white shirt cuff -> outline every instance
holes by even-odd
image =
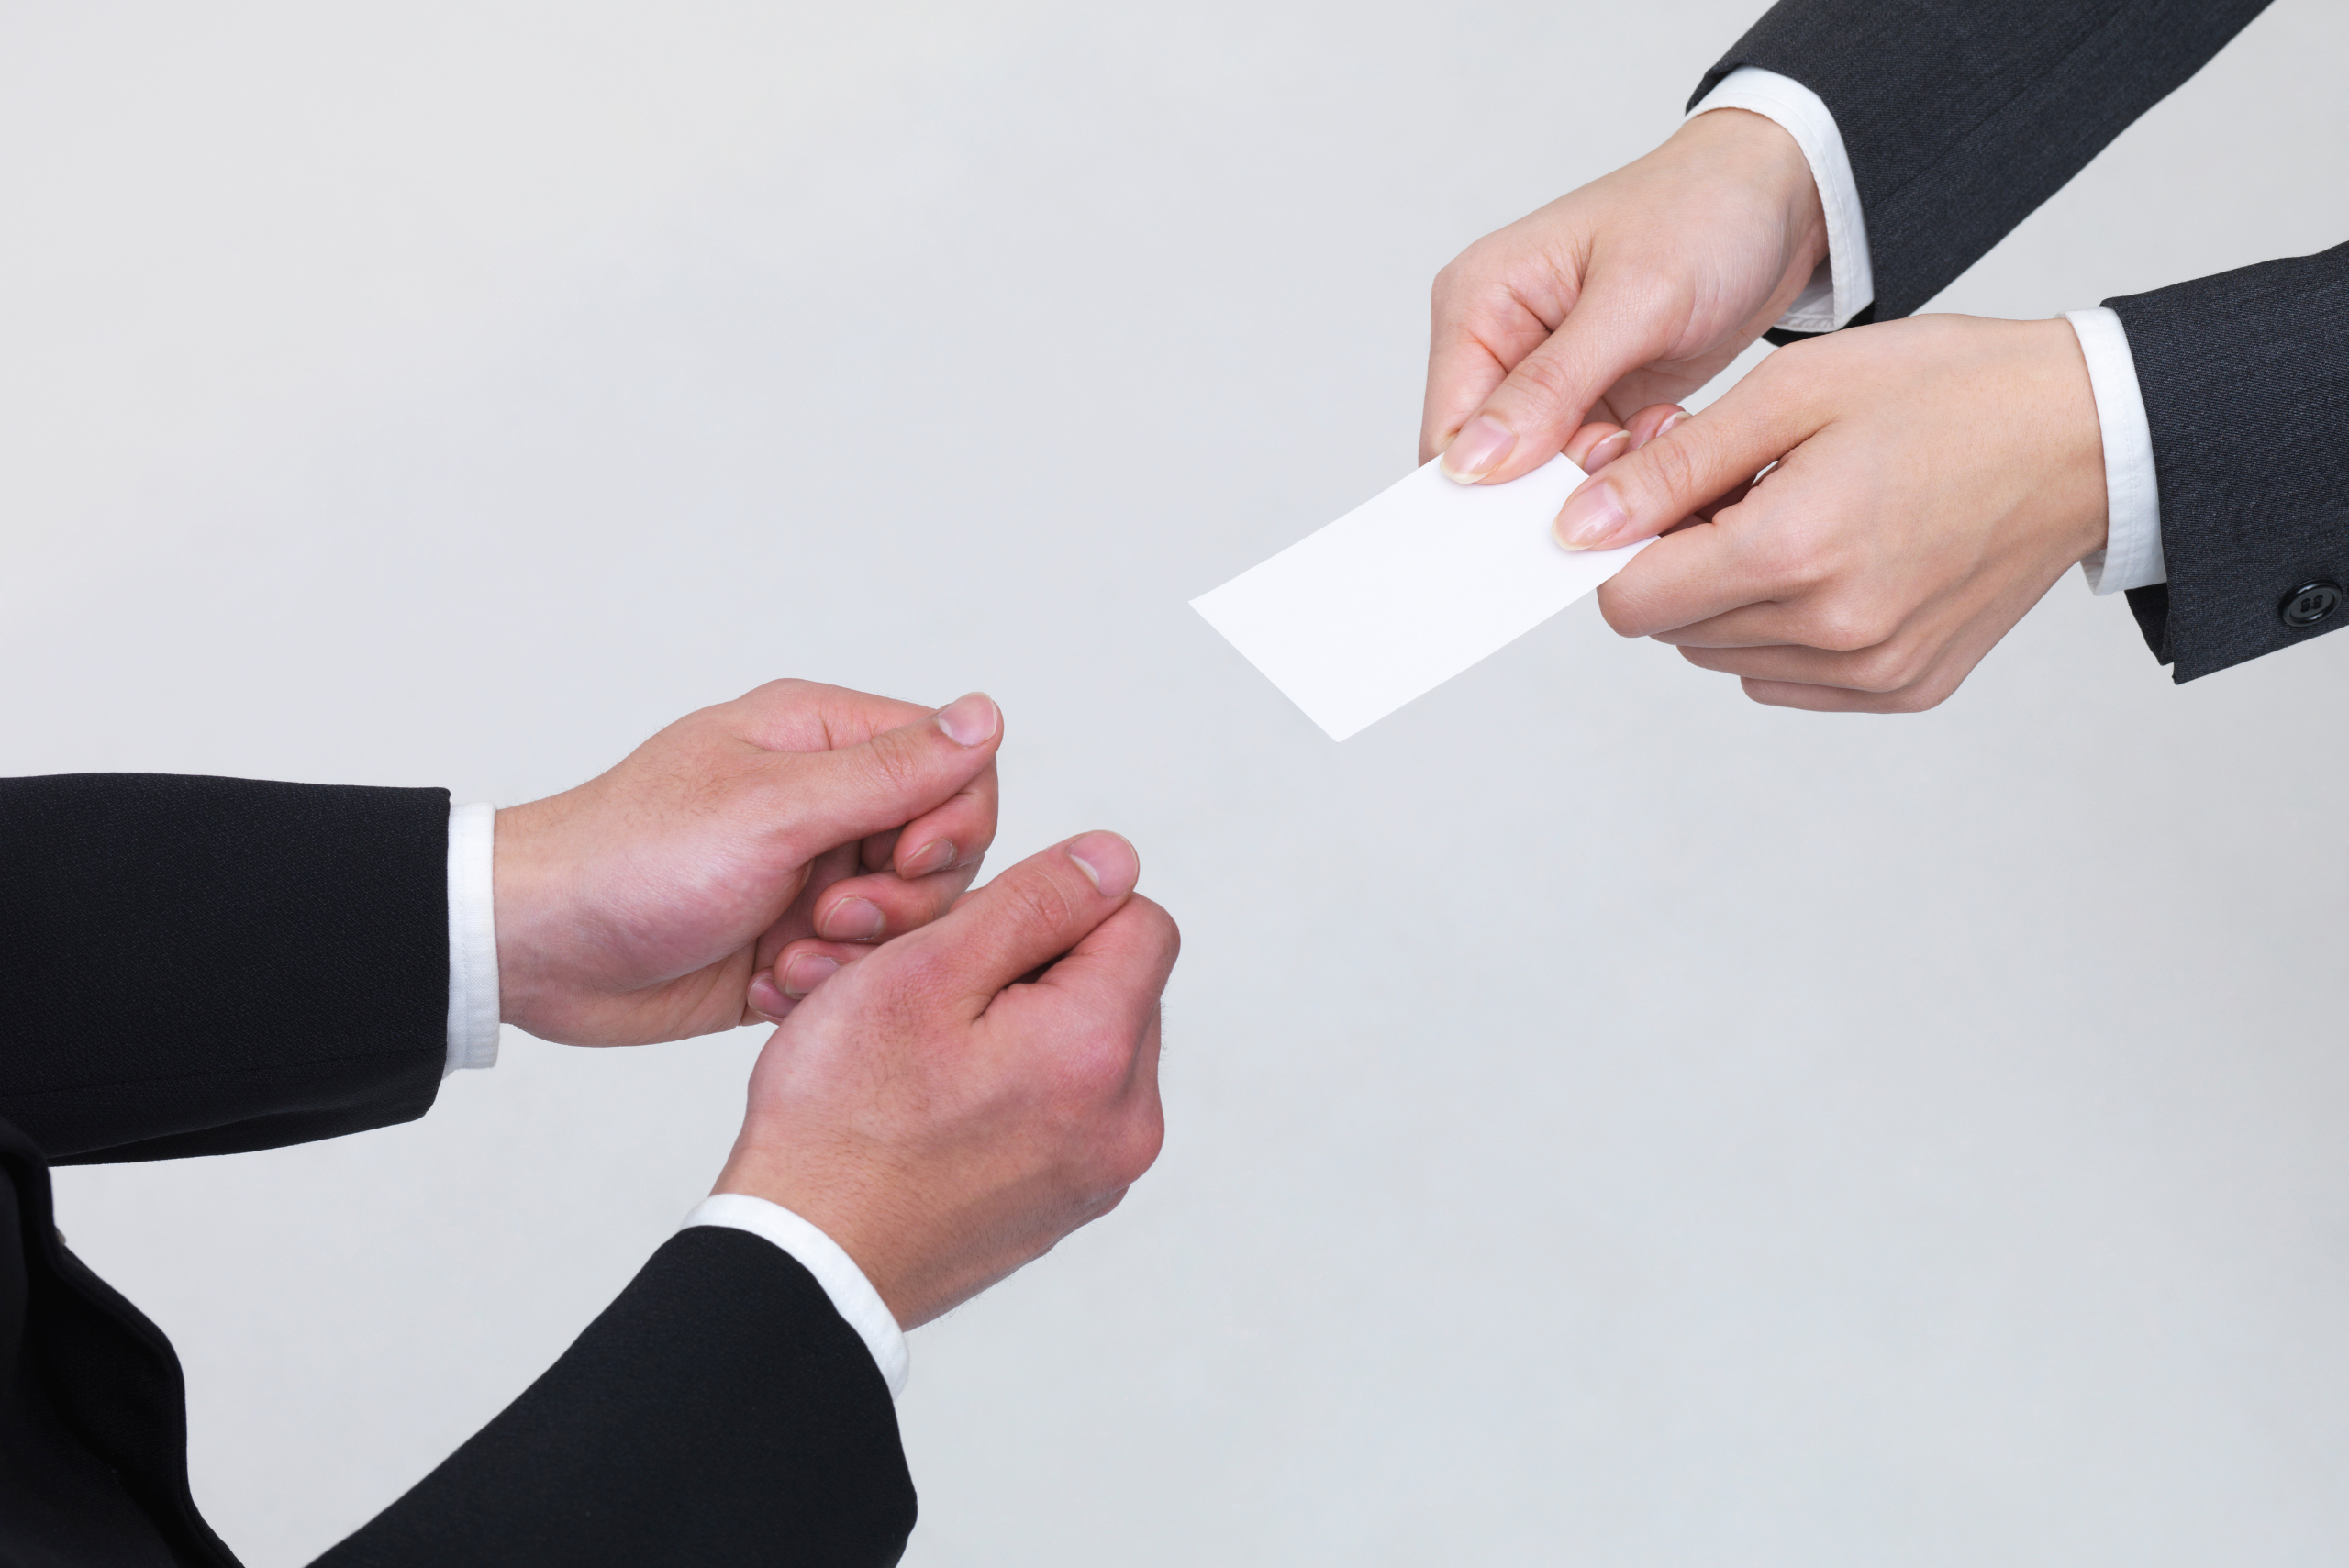
[[[1760,114],[1784,128],[1799,144],[1820,192],[1827,228],[1828,252],[1809,284],[1775,325],[1793,331],[1823,332],[1840,328],[1873,301],[1873,278],[1864,214],[1846,150],[1831,110],[1817,95],[1798,82],[1775,72],[1750,66],[1732,71],[1690,111],[1691,116],[1731,107]]]
[[[689,1213],[679,1229],[708,1224],[744,1230],[763,1238],[794,1258],[817,1279],[839,1314],[865,1342],[894,1398],[902,1393],[909,1373],[909,1356],[903,1332],[875,1289],[849,1254],[815,1225],[787,1208],[749,1195],[719,1194],[708,1197]]]
[[[485,804],[452,805],[449,817],[446,871],[449,925],[449,985],[445,1076],[462,1069],[492,1067],[496,1062],[499,1040],[500,998],[494,905],[494,856],[495,806]]]
[[[2166,575],[2160,526],[2157,481],[2149,426],[2123,323],[2111,308],[2065,312],[2065,318],[2073,326],[2087,367],[2101,435],[2108,499],[2108,535],[2105,548],[2084,558],[2081,563],[2087,584],[2098,595],[2164,583]]]

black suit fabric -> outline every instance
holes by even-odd
[[[433,1104],[446,1058],[448,793],[142,774],[94,774],[0,780],[0,1110],[56,1163],[142,1160],[267,1149],[416,1118]]]
[[[446,1053],[446,794],[136,774],[0,780],[0,944],[9,984],[0,1021],[0,1568],[235,1568],[235,1557],[205,1524],[187,1488],[184,1382],[162,1331],[67,1251],[51,1216],[50,1164],[246,1151],[414,1119],[433,1103]],[[887,1564],[900,1556],[916,1512],[888,1392],[866,1348],[803,1266],[756,1236],[700,1227],[672,1240],[545,1375],[446,1463],[322,1561],[382,1568],[454,1564]]]
[[[2261,0],[1788,0],[1769,11],[1706,76],[1691,104],[1740,65],[1771,70],[1809,86],[1835,115],[1863,204],[1876,290],[1869,319],[1887,320],[1917,311],[2062,186],[2134,119],[2184,83],[2266,6]],[[2313,582],[2349,584],[2349,257],[2338,249],[2104,302],[2122,317],[2152,430],[2167,583],[2129,594],[2147,642],[2181,684],[2349,624],[2349,605],[2310,627],[2289,624],[2282,608],[2294,591]]]
[[[636,1568],[648,1564],[886,1568],[899,1560],[915,1519],[915,1501],[888,1392],[871,1352],[804,1267],[763,1239],[729,1228],[693,1227],[664,1243],[628,1288],[541,1379],[395,1506],[318,1561],[316,1568],[501,1568],[506,1565]]]

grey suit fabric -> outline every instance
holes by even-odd
[[[2129,594],[2149,642],[2181,683],[2335,629],[2349,620],[2348,606],[2311,628],[2293,628],[2280,615],[2281,602],[2301,585],[2325,580],[2349,587],[2349,243],[2312,256],[2272,261],[2104,303],[2119,314],[2129,335],[2154,443],[2168,582]]]
[[[2070,179],[2131,122],[2181,84],[2266,6],[2264,0],[1787,0],[1770,10],[1705,76],[1690,104],[1741,65],[1772,70],[1813,90],[1837,117],[1865,212],[1875,284],[1873,309],[1854,325],[1913,314]],[[2316,580],[2349,584],[2349,254],[2339,249],[2104,302],[2122,317],[2143,394],[2154,448],[2168,584],[2129,595],[2147,642],[2182,683],[2349,624],[2349,606],[2310,628],[2287,625],[2280,605],[2294,589]]]
[[[1844,142],[1865,212],[1875,284],[1876,320],[1914,314],[2075,175],[2132,121],[2185,82],[2260,12],[2268,0],[1787,0],[1766,13],[1705,77],[1690,105],[1737,67],[1758,66],[1802,83],[1828,104]]]

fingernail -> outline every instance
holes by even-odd
[[[1067,844],[1066,852],[1105,896],[1120,898],[1132,890],[1139,878],[1139,857],[1132,845],[1120,835],[1104,830],[1084,834]]]
[[[1504,461],[1516,443],[1516,434],[1489,416],[1479,415],[1460,431],[1442,456],[1440,466],[1443,474],[1461,484],[1473,484],[1490,473]]]
[[[909,880],[920,878],[953,867],[957,854],[956,846],[949,840],[940,840],[931,842],[906,859],[901,875]]]
[[[996,735],[999,723],[999,712],[992,699],[982,693],[971,693],[936,713],[935,720],[941,731],[959,745],[970,747],[983,743]]]
[[[1586,474],[1595,473],[1622,453],[1621,444],[1629,440],[1631,432],[1627,429],[1619,429],[1595,444],[1581,465]]]
[[[804,952],[795,955],[786,964],[782,985],[784,995],[794,1000],[802,999],[841,967],[839,961],[823,954]]]
[[[875,904],[863,898],[851,896],[840,899],[821,919],[819,934],[832,941],[851,941],[871,940],[881,935],[885,922],[884,913]]]
[[[1591,480],[1569,497],[1553,525],[1553,535],[1562,546],[1570,550],[1585,550],[1601,547],[1630,520],[1609,484]]]
[[[763,973],[753,978],[748,991],[748,1000],[751,1007],[767,1018],[779,1021],[794,1008],[795,1002],[785,995],[769,975]]]
[[[1655,430],[1647,439],[1651,442],[1662,437],[1690,416],[1686,409],[1676,409],[1660,423]]]

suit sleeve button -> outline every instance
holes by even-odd
[[[2278,603],[2278,614],[2286,626],[2298,629],[2315,626],[2330,617],[2342,604],[2344,596],[2343,589],[2336,583],[2321,580],[2304,584],[2290,591]]]

